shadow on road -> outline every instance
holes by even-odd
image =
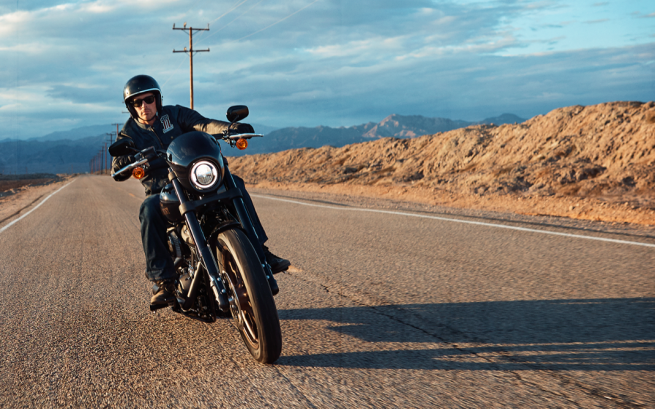
[[[279,311],[281,320],[322,320],[335,322],[327,328],[341,336],[344,352],[336,353],[284,356],[278,361],[279,365],[350,368],[385,368],[467,370],[576,370],[603,371],[632,370],[655,371],[655,298],[633,298],[629,299],[593,299],[394,305],[384,306],[286,310]]]

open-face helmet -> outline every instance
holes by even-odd
[[[161,112],[162,108],[162,101],[163,99],[160,87],[155,79],[147,75],[138,75],[128,80],[124,88],[123,93],[124,102],[132,117],[136,120],[138,116],[135,109],[128,101],[134,97],[142,93],[151,92],[155,94],[155,97],[157,112]]]

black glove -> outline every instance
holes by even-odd
[[[235,131],[239,134],[250,133],[254,133],[254,129],[250,124],[242,123],[236,123],[232,125],[231,129]]]

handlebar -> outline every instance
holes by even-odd
[[[131,172],[133,169],[137,167],[145,164],[149,162],[148,158],[144,158],[142,159],[137,161],[124,167],[111,175],[111,177],[115,179],[115,177],[121,174],[125,173],[129,171]]]
[[[229,140],[248,139],[249,139],[253,137],[262,137],[265,135],[261,134],[253,134],[247,133],[249,134],[243,134],[227,135],[223,136],[223,139]]]
[[[136,154],[137,161],[134,162],[122,168],[111,175],[111,177],[115,179],[119,175],[130,172],[135,168],[149,163],[150,159],[153,159],[163,153],[163,151],[155,151],[153,147],[149,147]],[[256,134],[247,133],[243,134],[233,134],[235,135],[225,134],[220,136],[221,138],[229,143],[232,147],[238,139],[249,139],[255,137],[263,137],[263,134]]]

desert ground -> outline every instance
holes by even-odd
[[[655,102],[613,102],[590,106],[574,106],[557,109],[519,124],[498,126],[490,125],[475,126],[411,139],[384,138],[338,148],[327,146],[317,149],[298,149],[275,153],[230,158],[230,169],[253,187],[291,191],[320,192],[381,198],[440,206],[542,216],[549,216],[607,222],[655,226]]]
[[[231,171],[242,177],[255,190],[284,192],[291,195],[337,195],[343,198],[367,198],[369,204],[384,199],[385,206],[392,202],[496,213],[603,222],[610,225],[634,225],[647,232],[655,228],[655,102],[613,102],[590,106],[574,106],[557,109],[519,124],[498,126],[482,125],[408,139],[384,138],[338,148],[327,146],[317,149],[304,148],[275,153],[229,158]],[[72,175],[34,175],[20,180],[8,176],[0,177],[0,222],[13,217],[66,182]]]

